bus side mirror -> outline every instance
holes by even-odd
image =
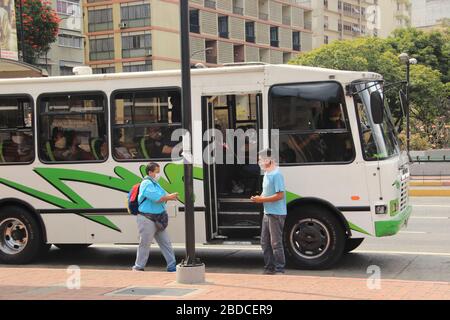
[[[374,123],[377,124],[381,124],[383,121],[383,111],[384,107],[383,103],[383,99],[379,91],[373,91],[370,96],[370,102],[372,118]]]

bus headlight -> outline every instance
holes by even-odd
[[[387,206],[385,205],[376,205],[375,208],[375,213],[378,214],[386,214],[387,212]]]

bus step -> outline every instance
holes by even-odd
[[[219,215],[254,215],[259,217],[261,214],[260,212],[250,211],[221,211],[220,210]]]

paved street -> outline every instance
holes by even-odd
[[[431,298],[427,290],[440,294],[434,298],[450,299],[450,197],[421,197],[412,199],[414,210],[407,229],[402,230],[398,236],[386,238],[368,238],[355,253],[347,254],[335,268],[325,271],[310,271],[289,269],[280,281],[284,283],[279,289],[293,281],[297,283],[322,283],[325,289],[311,285],[310,296],[298,288],[283,295],[286,299],[319,298],[404,298]],[[0,276],[3,286],[18,284],[25,281],[21,277],[29,277],[29,283],[47,278],[52,280],[52,274],[61,274],[70,265],[79,265],[83,273],[92,276],[98,272],[102,273],[103,293],[128,286],[121,283],[108,285],[105,279],[130,275],[128,285],[137,285],[143,281],[141,285],[152,286],[159,285],[151,280],[157,277],[164,280],[167,285],[175,285],[175,275],[164,273],[164,262],[156,246],[151,255],[148,270],[139,281],[131,280],[137,277],[128,271],[135,258],[135,246],[94,246],[78,253],[68,253],[53,247],[46,257],[31,265],[23,266],[0,266]],[[251,274],[255,281],[250,286],[263,280],[261,273],[262,256],[259,247],[237,246],[199,246],[198,255],[206,265],[207,282],[221,283],[225,286],[231,285],[230,273],[245,280]],[[369,266],[376,266],[380,268],[382,283],[388,283],[402,292],[415,291],[415,295],[395,295],[384,287],[383,295],[367,289],[366,282],[370,275],[367,271]],[[342,281],[350,286],[352,282],[359,293],[356,297],[352,291],[336,291]],[[210,287],[208,296],[198,295],[194,299],[211,298],[218,297],[212,294],[216,288]],[[177,258],[181,260],[185,253],[181,246],[176,249]],[[258,297],[266,298],[262,293],[264,286],[259,289]],[[21,276],[16,275],[17,268],[21,268]],[[6,274],[15,275],[16,281]],[[16,288],[26,297],[26,292]],[[233,298],[224,293],[223,298]],[[241,298],[246,299],[246,294],[242,293]],[[47,284],[54,286],[54,281]],[[33,287],[32,292],[40,287]],[[34,296],[40,299],[44,296]]]

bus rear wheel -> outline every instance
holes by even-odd
[[[0,262],[7,264],[24,264],[29,263],[39,256],[44,251],[45,246],[41,229],[37,221],[30,212],[20,207],[12,206],[8,206],[0,209]]]
[[[54,244],[56,247],[62,250],[71,251],[79,251],[87,248],[92,245],[90,244]]]
[[[358,247],[360,246],[364,239],[365,238],[350,238],[346,240],[345,248],[344,251],[345,253],[349,253],[354,250]]]
[[[346,237],[344,228],[338,218],[327,210],[319,207],[314,207],[303,207],[287,217],[286,223],[284,229],[284,244],[287,259],[297,268],[306,269],[327,269],[334,265],[341,257],[344,251]]]

